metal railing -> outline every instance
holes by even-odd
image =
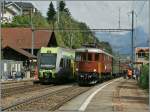
[[[2,77],[0,77],[2,80],[15,79],[19,78],[23,78],[24,73],[23,62],[21,61],[7,60],[1,60],[0,65],[1,63],[1,75],[0,76]]]

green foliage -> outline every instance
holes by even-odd
[[[59,6],[59,11],[64,11],[65,9],[65,7],[66,5],[64,1],[60,1]]]
[[[149,58],[149,53],[146,53],[145,56],[145,60],[147,60],[148,62]]]
[[[64,12],[69,15],[70,15],[69,9],[65,7],[67,6],[66,5],[64,1],[60,1],[59,6],[59,10],[60,12]]]
[[[48,9],[47,15],[47,19],[50,24],[51,20],[53,23],[56,19],[55,14],[56,16],[56,11],[55,10],[52,2],[51,2]]]
[[[99,45],[107,52],[111,54],[112,54],[112,49],[109,43],[110,42],[106,42],[102,41],[103,42],[98,42]]]
[[[149,65],[144,65],[143,67],[142,65],[140,78],[139,82],[140,86],[144,89],[148,89],[149,87]]]
[[[91,33],[88,27],[85,23],[81,23],[75,20],[65,12],[61,12],[60,15],[60,22],[57,24],[55,26],[61,29],[81,29],[86,31],[88,32],[72,31],[63,31],[55,32],[56,34],[57,40],[59,44],[59,46],[68,47],[77,48],[81,46],[82,44],[86,42],[86,43],[91,42],[89,43],[93,42],[94,39],[93,38],[94,36],[92,32]]]
[[[8,23],[2,24],[2,27],[31,27],[31,16],[29,15],[23,15],[21,16],[16,16],[14,17],[12,22],[10,23]],[[33,14],[33,18],[32,19],[34,28],[35,27],[49,27],[49,25],[45,18],[42,16],[40,12],[37,12]]]

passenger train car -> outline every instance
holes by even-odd
[[[76,49],[75,63],[76,72],[78,79],[78,81],[79,85],[88,84],[94,84],[98,82],[101,82],[105,80],[111,79],[113,76],[112,77],[113,71],[113,62],[114,60],[112,55],[108,53],[107,53],[102,50],[98,48],[90,48],[84,47],[86,48],[82,48]]]
[[[74,66],[75,52],[76,51],[65,48],[57,47],[43,47],[40,49],[40,53],[39,51],[37,60],[38,66],[38,77],[40,82],[44,83],[48,82],[57,83],[62,83],[70,81],[74,79]]]

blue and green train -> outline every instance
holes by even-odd
[[[75,74],[74,76],[75,70],[74,72],[74,67],[75,51],[71,49],[64,48],[58,47],[42,47],[39,52],[38,55],[37,61],[38,65],[38,77],[40,82],[44,83],[48,82],[57,83],[63,83],[73,81],[75,78]]]

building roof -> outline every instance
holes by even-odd
[[[149,52],[150,50],[150,48],[148,47],[136,47],[135,50],[137,52],[144,51],[145,52]]]
[[[17,48],[27,49],[31,49],[32,43],[32,32],[31,28],[2,28],[2,46],[3,48],[7,46],[7,45],[16,47]],[[49,44],[49,42],[51,39],[52,32],[48,31],[40,30],[36,30],[34,34],[35,35],[34,38],[35,36],[34,47],[35,49],[39,49],[39,48],[48,46]]]
[[[5,5],[8,6],[12,4],[15,5],[17,5],[17,7],[24,8],[22,9],[29,8],[34,8],[33,4],[28,2],[6,2]]]
[[[8,45],[4,47],[6,48],[10,48],[23,55],[29,58],[36,58],[36,56],[31,54],[31,53],[28,52],[22,49],[9,45]]]
[[[20,7],[14,2],[5,2],[5,4],[2,4],[6,6],[4,7],[8,9],[9,6],[14,6],[21,11],[21,7]],[[10,10],[11,10],[11,9],[10,8]]]
[[[149,47],[136,47],[136,49],[149,49]]]
[[[24,8],[34,8],[33,4],[28,2],[15,2],[15,5],[16,3],[19,7]]]

